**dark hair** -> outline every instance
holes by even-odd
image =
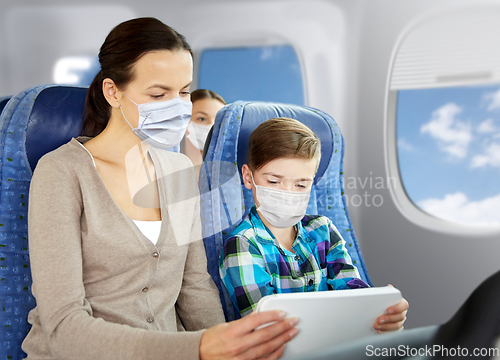
[[[294,119],[283,117],[268,120],[260,124],[251,134],[249,140],[249,147],[247,157],[247,161],[248,165],[252,171],[260,169],[268,163],[279,158],[300,158],[309,160],[316,158],[318,167],[321,156],[321,142],[315,133],[308,127],[302,123]]]
[[[111,107],[105,98],[102,89],[103,80],[110,77],[119,89],[124,87],[134,79],[133,67],[138,60],[149,51],[162,50],[187,50],[192,54],[192,50],[184,37],[173,29],[156,18],[145,17],[125,21],[113,28],[106,38],[99,51],[99,60],[101,68],[88,89],[84,111],[82,135],[94,137],[103,131],[107,124],[111,115]]]
[[[193,103],[199,100],[205,99],[207,98],[211,99],[215,99],[219,101],[223,104],[226,105],[226,103],[222,96],[211,90],[205,89],[198,89],[192,92],[191,93],[191,102]]]

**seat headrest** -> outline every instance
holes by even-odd
[[[52,86],[44,89],[39,93],[34,102],[29,118],[26,136],[26,150],[28,161],[33,172],[40,158],[45,154],[68,142],[71,138],[79,135],[82,127],[84,105],[87,92],[87,88],[82,87],[60,86]]]
[[[237,152],[237,157],[238,167],[241,173],[241,168],[247,161],[249,138],[253,130],[262,123],[269,119],[279,117],[287,117],[298,120],[310,128],[319,138],[321,142],[321,159],[315,180],[321,179],[327,167],[333,151],[333,145],[331,131],[328,123],[321,114],[314,109],[296,105],[270,103],[262,102],[247,103],[243,110],[241,126],[239,133]]]

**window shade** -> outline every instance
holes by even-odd
[[[431,88],[500,82],[500,7],[489,7],[478,9],[465,9],[432,17],[418,24],[403,37],[395,56],[393,64],[390,85],[391,90]]]

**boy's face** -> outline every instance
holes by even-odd
[[[289,158],[279,158],[268,163],[261,168],[253,172],[253,178],[256,185],[267,187],[280,190],[303,192],[308,192],[310,191],[317,168],[317,159]],[[244,184],[247,189],[252,189],[253,199],[258,208],[260,205],[256,198],[256,192],[252,180],[250,168],[245,164],[242,168],[242,172]]]

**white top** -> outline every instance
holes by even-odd
[[[152,243],[156,245],[160,233],[161,225],[161,220],[155,221],[150,221],[136,220],[132,219],[133,221],[139,229]],[[92,159],[94,165],[95,167],[95,162],[93,156],[83,144],[79,142],[80,145],[88,152]]]
[[[161,220],[155,221],[151,221],[133,220],[133,221],[139,229],[152,243],[156,245],[160,233],[161,225]]]

